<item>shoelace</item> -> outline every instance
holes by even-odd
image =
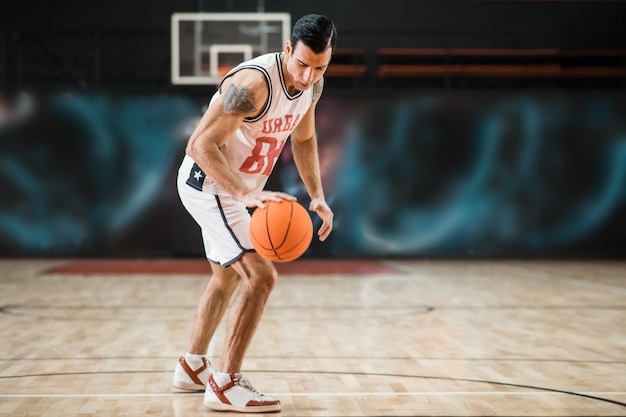
[[[263,394],[262,394],[258,391],[254,387],[246,378],[242,377],[240,377],[238,381],[238,385],[245,389],[249,391],[254,395],[259,398],[263,398]]]

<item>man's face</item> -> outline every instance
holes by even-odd
[[[324,74],[330,62],[332,54],[332,48],[328,48],[323,52],[319,54],[314,53],[310,48],[301,42],[293,46],[290,41],[287,41],[285,52],[286,54],[286,70],[288,79],[288,86],[302,91],[306,90],[316,83]]]

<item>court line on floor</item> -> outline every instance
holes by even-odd
[[[503,396],[539,396],[562,395],[568,395],[567,393],[555,392],[535,392],[513,391],[502,392],[478,391],[471,391],[429,392],[419,391],[417,392],[354,392],[336,393],[332,392],[310,393],[268,393],[267,395],[282,397],[348,397],[371,396],[383,397],[388,396],[462,396],[466,395],[475,396],[488,396],[492,395]],[[44,394],[0,394],[0,398],[122,398],[145,397],[171,397],[194,396],[203,396],[205,393],[199,392],[197,393],[126,393],[112,394],[108,393]],[[591,395],[614,395],[619,396],[626,395],[626,392],[581,392],[578,394]]]
[[[319,356],[297,355],[286,357],[282,356],[260,355],[251,355],[246,358],[253,359],[263,359],[300,360],[304,359],[327,360],[361,360],[392,361],[456,361],[479,362],[515,362],[548,363],[585,364],[614,365],[626,365],[626,360],[583,360],[548,358],[530,358],[516,357],[508,358],[480,357],[439,357],[405,356],[388,357],[380,356]],[[156,355],[138,356],[130,356],[91,356],[69,357],[0,357],[0,362],[45,361],[86,361],[109,360],[129,361],[146,360],[166,360],[176,363],[178,356],[160,356]],[[219,361],[222,356],[208,354],[209,359],[213,361]],[[0,379],[10,377],[0,375]],[[159,372],[170,372],[168,371],[156,371]]]
[[[615,404],[626,408],[626,403],[611,399],[579,392],[551,388],[528,385],[476,379],[444,377],[438,376],[410,375],[402,375],[382,373],[344,372],[338,371],[316,371],[317,374],[352,375],[363,375],[370,376],[416,378],[424,379],[461,381],[473,383],[489,384],[499,386],[528,389],[532,390],[531,392],[562,394],[586,398],[592,400]],[[27,377],[50,376],[96,374],[144,373],[159,373],[163,371],[126,371],[122,372],[118,371],[100,371],[98,372],[80,372],[47,374],[14,375],[4,376],[0,376],[0,379],[27,378]],[[289,373],[313,373],[309,371],[296,371],[292,370],[288,371],[277,370],[267,372],[272,373],[278,373],[282,374]]]
[[[329,371],[318,371],[314,372],[306,371],[281,371],[269,371],[269,373],[309,373],[339,375],[364,375],[388,377],[411,378],[446,380],[469,382],[494,385],[515,388],[529,389],[532,391],[518,391],[523,392],[550,394],[568,395],[585,398],[596,401],[600,401],[621,406],[626,408],[626,402],[623,402],[587,393],[570,391],[552,388],[540,387],[531,385],[517,384],[506,382],[489,381],[479,379],[457,378],[432,376],[418,375],[403,375],[380,373],[345,372]],[[0,376],[0,379],[25,378],[31,377],[44,376],[78,375],[87,374],[94,374],[94,372],[71,372],[73,373],[67,373],[28,375],[19,375]],[[146,373],[163,372],[161,371],[125,371],[124,373]],[[97,374],[120,373],[118,372],[95,372]],[[493,391],[509,393],[517,391]],[[398,395],[398,393],[392,393],[389,395]],[[482,391],[467,391],[470,392],[484,392]],[[615,393],[609,393],[609,395],[615,395]],[[346,394],[350,396],[355,394]],[[423,393],[422,395],[428,395]]]
[[[528,275],[542,280],[560,282],[575,286],[593,289],[614,294],[615,292],[626,296],[626,288],[620,287],[615,285],[599,282],[587,281],[583,279],[570,277],[551,272],[535,270],[534,269],[522,266],[517,266],[518,269],[523,269],[532,274]]]

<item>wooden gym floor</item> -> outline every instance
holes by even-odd
[[[280,265],[281,275],[244,364],[244,372],[260,391],[277,396],[283,403],[282,416],[626,416],[626,262],[513,261],[308,261]],[[187,347],[198,297],[206,282],[208,269],[205,261],[0,260],[0,416],[217,416],[202,406],[202,394],[180,394],[169,390],[176,359]],[[224,332],[223,324],[209,350],[217,363]]]

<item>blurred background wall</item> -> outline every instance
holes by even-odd
[[[327,196],[336,214],[336,231],[327,243],[314,242],[306,256],[312,257],[577,258],[623,258],[626,236],[626,1],[316,1],[105,1],[82,2],[63,0],[54,2],[4,2],[0,10],[0,256],[178,257],[204,256],[199,231],[178,201],[174,179],[187,139],[216,86],[183,86],[170,83],[170,15],[177,12],[289,12],[293,21],[311,11],[332,16],[339,30],[339,46],[327,75],[325,91],[317,113],[321,160]],[[302,203],[308,203],[286,148],[268,185],[297,195]]]

